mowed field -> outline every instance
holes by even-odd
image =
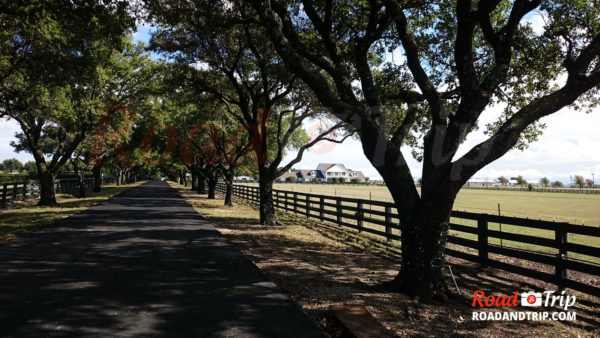
[[[596,227],[600,226],[600,194],[555,193],[551,192],[505,191],[470,189],[463,189],[459,194],[454,206],[454,210],[492,214],[498,215],[498,204],[500,204],[500,215],[561,222]],[[386,187],[380,186],[305,184],[295,184],[285,183],[273,185],[275,189],[299,192],[306,192],[321,195],[350,197],[383,201],[392,201],[391,197]],[[529,228],[507,224],[488,223],[490,230],[535,236],[543,238],[554,239],[554,231]],[[557,249],[524,243],[498,239],[489,237],[489,243],[522,249],[555,254]],[[569,242],[596,247],[600,247],[600,238],[575,234],[569,234]],[[589,261],[600,263],[600,258],[573,253],[569,256]],[[476,222],[471,220],[452,218],[451,222],[469,226],[476,227]],[[468,239],[477,240],[477,235],[454,231],[451,234]],[[365,223],[365,227],[382,230],[381,226]],[[256,182],[245,185],[257,186]],[[399,234],[398,230],[394,229],[393,234]],[[383,218],[379,216],[369,215],[369,217]]]

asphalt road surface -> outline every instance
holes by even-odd
[[[301,310],[299,306],[280,290],[248,259],[221,235],[172,189],[165,182],[150,182],[127,191],[81,213],[12,241],[0,244],[0,337],[63,336],[141,337],[164,336],[199,337],[322,337],[326,335]]]

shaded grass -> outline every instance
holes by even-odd
[[[23,204],[24,206],[19,208],[6,210],[0,210],[0,241],[4,241],[33,230],[38,227],[50,224],[60,219],[65,218],[82,211],[130,188],[140,185],[145,182],[138,182],[121,186],[109,185],[103,186],[101,192],[90,192],[86,198],[78,198],[68,194],[57,194],[57,199],[58,205],[53,207],[45,207]],[[29,200],[30,204],[36,203],[36,200]]]
[[[234,207],[224,207],[222,199],[210,200],[178,185],[172,184],[196,210],[213,222],[219,231],[225,235],[284,291],[300,304],[305,312],[333,337],[344,337],[343,332],[332,316],[329,306],[333,304],[348,303],[363,304],[382,324],[401,336],[434,336],[438,337],[457,336],[517,336],[521,337],[558,336],[592,336],[600,334],[600,299],[577,293],[576,309],[578,321],[573,323],[547,322],[476,322],[471,320],[472,306],[472,297],[474,290],[498,293],[511,294],[517,291],[549,288],[544,283],[492,269],[481,269],[475,264],[449,258],[448,263],[452,267],[463,294],[442,305],[419,304],[401,294],[382,291],[379,285],[394,278],[399,268],[400,252],[394,244],[385,243],[333,226],[325,228],[304,217],[281,212],[276,215],[285,225],[264,227],[258,224],[258,211],[250,204],[234,203]],[[382,246],[390,246],[386,251]]]

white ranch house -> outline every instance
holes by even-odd
[[[330,181],[335,178],[336,179],[343,178],[345,182],[351,182],[352,179],[357,179],[361,182],[365,182],[367,178],[362,172],[346,168],[344,164],[336,163],[320,163],[315,170],[306,170],[290,171],[285,173],[278,178],[277,181],[286,181],[287,178],[291,176],[295,176],[298,182],[326,181]]]

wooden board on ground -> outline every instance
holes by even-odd
[[[386,328],[369,313],[363,305],[355,304],[339,304],[335,305],[331,305],[330,307],[336,317],[340,322],[354,337],[359,338],[384,337],[397,337],[391,331]]]

